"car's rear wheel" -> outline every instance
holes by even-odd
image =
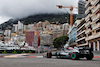
[[[50,52],[47,53],[47,58],[51,58],[52,57],[52,53]]]
[[[94,56],[92,52],[91,54],[87,55],[86,58],[88,60],[92,60]]]
[[[71,59],[73,60],[80,59],[76,56],[78,56],[77,53],[73,52],[72,54],[71,52]]]

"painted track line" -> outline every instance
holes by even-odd
[[[43,58],[43,56],[28,56],[25,58]]]
[[[23,53],[25,54],[20,54],[10,55],[2,56],[5,58],[12,58],[21,57],[25,57],[32,54],[33,53],[27,54],[29,53]]]

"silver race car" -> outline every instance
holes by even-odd
[[[86,57],[87,60],[92,60],[94,56],[93,53],[93,49],[88,47],[82,48],[78,48],[66,47],[68,48],[64,48],[60,50],[58,50],[55,52],[50,52],[52,51],[47,52],[46,56],[47,58],[51,58],[52,56],[56,56],[58,58],[71,58],[73,60]]]

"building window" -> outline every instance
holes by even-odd
[[[93,12],[94,8],[92,6],[91,10],[93,14]]]
[[[93,20],[94,19],[94,15],[92,14],[91,20]]]
[[[93,29],[94,25],[94,24],[92,24],[91,26]]]

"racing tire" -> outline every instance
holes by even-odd
[[[47,58],[51,58],[52,57],[52,53],[50,52],[47,53]]]
[[[88,60],[92,60],[94,56],[92,52],[91,54],[87,55],[86,58]]]
[[[72,52],[70,56],[72,60],[78,60],[79,58],[78,59],[78,54],[74,52],[73,53]]]

